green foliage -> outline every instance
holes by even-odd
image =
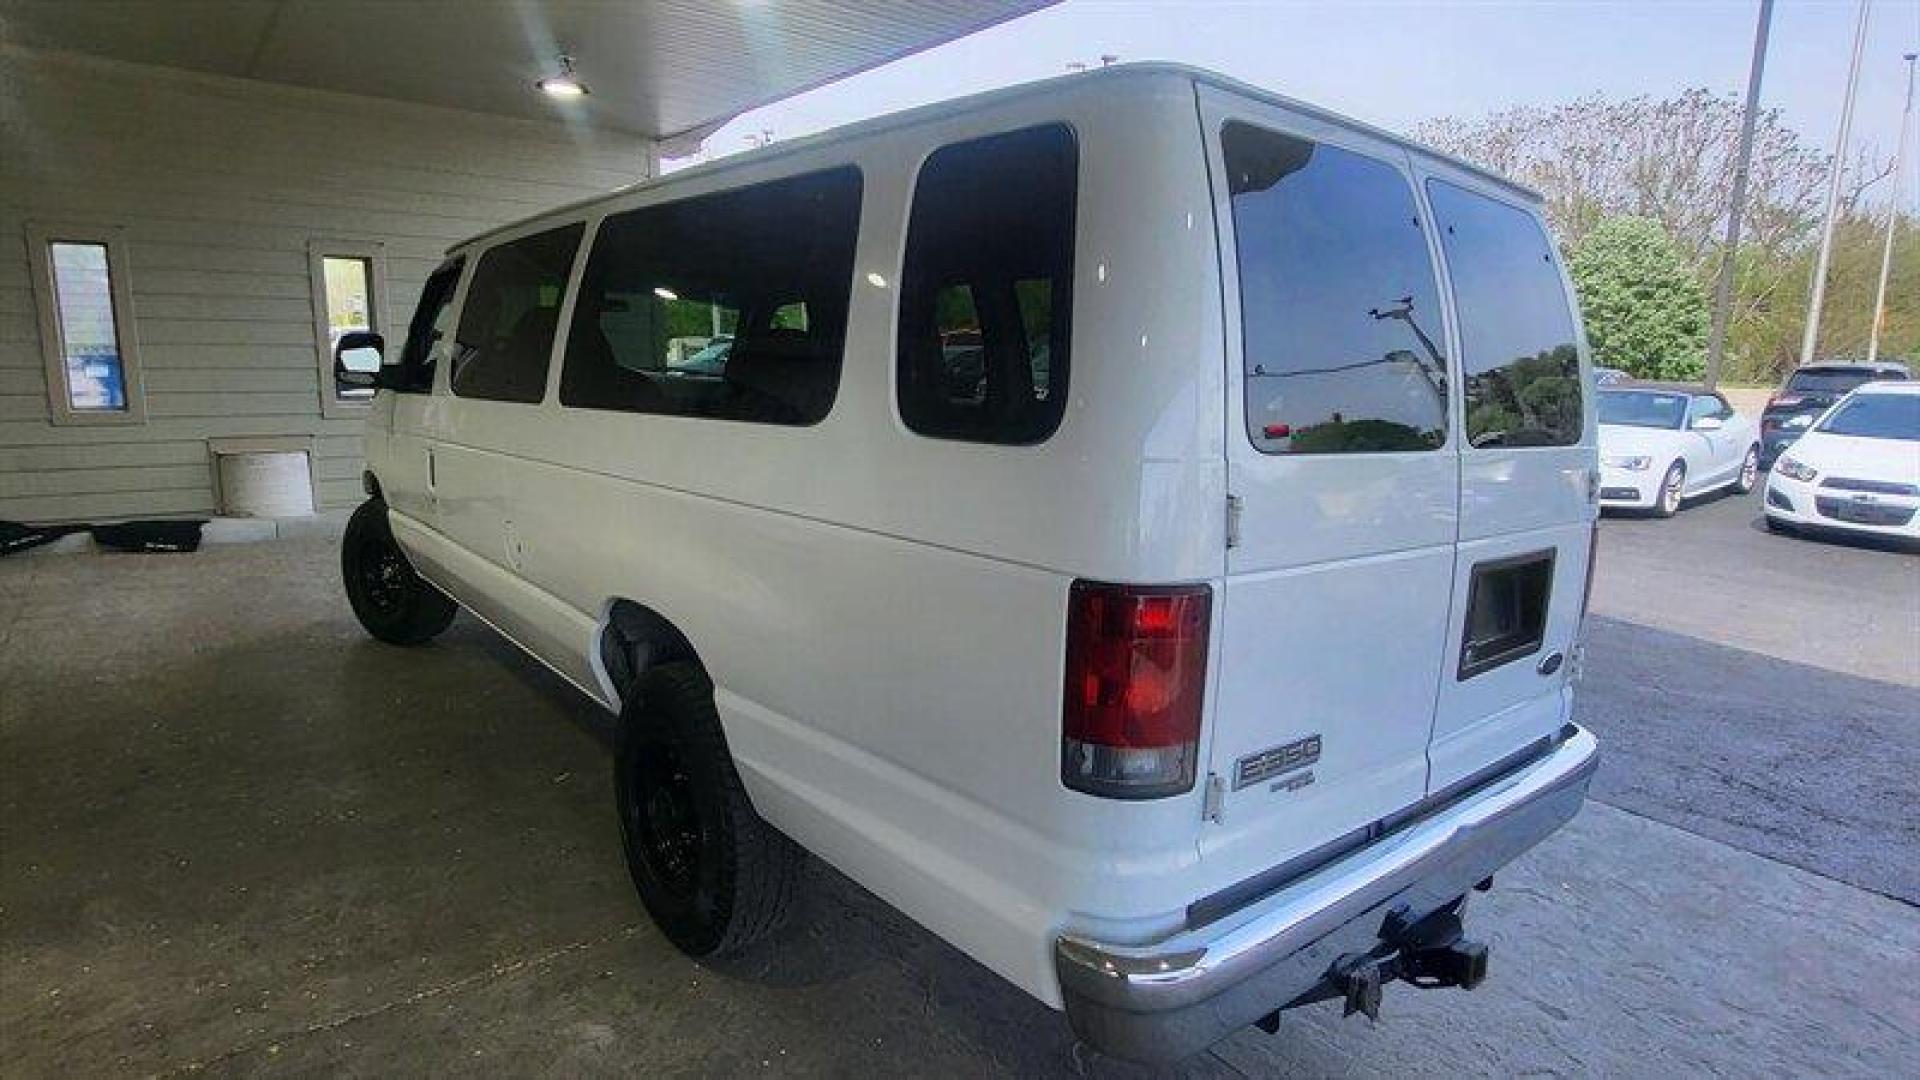
[[[1557,433],[1578,430],[1582,418],[1577,353],[1571,346],[1563,346],[1469,377],[1466,386],[1467,426],[1470,441],[1477,446],[1516,446],[1553,444]]]
[[[1710,316],[1706,293],[1659,222],[1631,215],[1602,218],[1584,237],[1571,254],[1569,268],[1581,305],[1596,364],[1623,369],[1642,379],[1697,380],[1703,374]]]
[[[1303,428],[1294,433],[1288,448],[1292,453],[1326,453],[1433,449],[1444,443],[1444,432],[1433,430],[1423,431],[1412,426],[1378,418],[1365,418],[1351,421],[1333,420]]]

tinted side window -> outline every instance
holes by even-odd
[[[426,393],[431,390],[434,372],[434,346],[449,330],[449,318],[463,263],[462,259],[454,259],[431,274],[423,287],[420,299],[410,322],[398,365],[406,380],[406,391]]]
[[[897,351],[899,407],[907,427],[924,435],[1003,444],[1030,444],[1045,440],[1059,425],[1066,403],[1078,146],[1068,127],[1048,125],[941,147],[925,160],[916,182],[900,290],[900,318]]]
[[[1466,423],[1469,443],[1475,447],[1573,445],[1582,435],[1582,406],[1573,318],[1547,235],[1533,216],[1523,210],[1441,181],[1429,180],[1428,191],[1450,271],[1460,323],[1465,377]]]
[[[1407,178],[1387,162],[1240,123],[1228,123],[1221,134],[1232,212],[1241,301],[1247,426],[1254,445],[1267,453],[1328,453],[1434,449],[1445,443],[1447,423],[1447,362],[1436,336],[1442,334],[1439,296],[1430,253]]]
[[[594,242],[571,323],[559,397],[566,406],[797,425],[815,424],[829,413],[839,384],[862,189],[859,170],[843,167],[608,216]]]
[[[463,306],[449,381],[454,394],[462,397],[531,403],[542,399],[563,290],[585,227],[577,223],[495,246],[480,257]]]

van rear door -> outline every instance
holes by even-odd
[[[1435,247],[1417,200],[1410,158],[1399,146],[1286,110],[1201,87],[1200,110],[1212,173],[1229,323],[1226,458],[1237,533],[1227,552],[1208,764],[1217,824],[1203,831],[1202,855],[1226,881],[1256,874],[1415,803],[1426,793],[1428,741],[1446,644],[1458,513],[1458,466]]]
[[[1596,457],[1591,396],[1582,392],[1587,375],[1568,285],[1538,212],[1510,192],[1473,177],[1424,177],[1452,294],[1462,356],[1461,537],[1431,757],[1431,790],[1443,790],[1551,735],[1569,718],[1571,656],[1578,633],[1595,516]]]

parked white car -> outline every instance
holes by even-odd
[[[1873,535],[1920,539],[1920,382],[1882,382],[1862,385],[1831,407],[1779,458],[1769,476],[1763,509],[1769,526],[1777,530],[1808,526]]]
[[[740,949],[764,936],[792,898],[803,850],[818,856],[1068,1018],[1087,1042],[1130,1059],[1175,1059],[1289,1006],[1333,996],[1371,1015],[1384,982],[1473,987],[1488,957],[1462,930],[1465,895],[1578,811],[1598,756],[1594,738],[1570,721],[1596,507],[1591,374],[1566,279],[1535,194],[1377,131],[1200,71],[1144,65],[1015,88],[693,168],[468,241],[430,278],[402,348],[363,334],[341,342],[341,377],[368,366],[381,390],[367,427],[368,495],[342,543],[347,596],[369,632],[391,643],[423,643],[465,606],[622,719],[614,787],[628,865],[643,904],[669,940],[697,957]],[[710,369],[670,364],[674,336],[731,335]]]
[[[1755,421],[1733,409],[1719,393],[1697,386],[1618,382],[1601,388],[1598,394],[1599,444],[1601,463],[1600,503],[1604,507],[1649,510],[1662,517],[1674,515],[1686,499],[1730,487],[1745,495],[1757,485],[1760,448]]]

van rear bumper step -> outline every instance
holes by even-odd
[[[1146,946],[1119,945],[1067,933],[1056,940],[1055,961],[1069,1020],[1082,1040],[1114,1056],[1143,1061],[1176,1061],[1320,989],[1342,957],[1374,951],[1391,932],[1387,922],[1417,920],[1453,902],[1576,816],[1600,757],[1593,735],[1570,723],[1548,752],[1323,867],[1225,919]]]

